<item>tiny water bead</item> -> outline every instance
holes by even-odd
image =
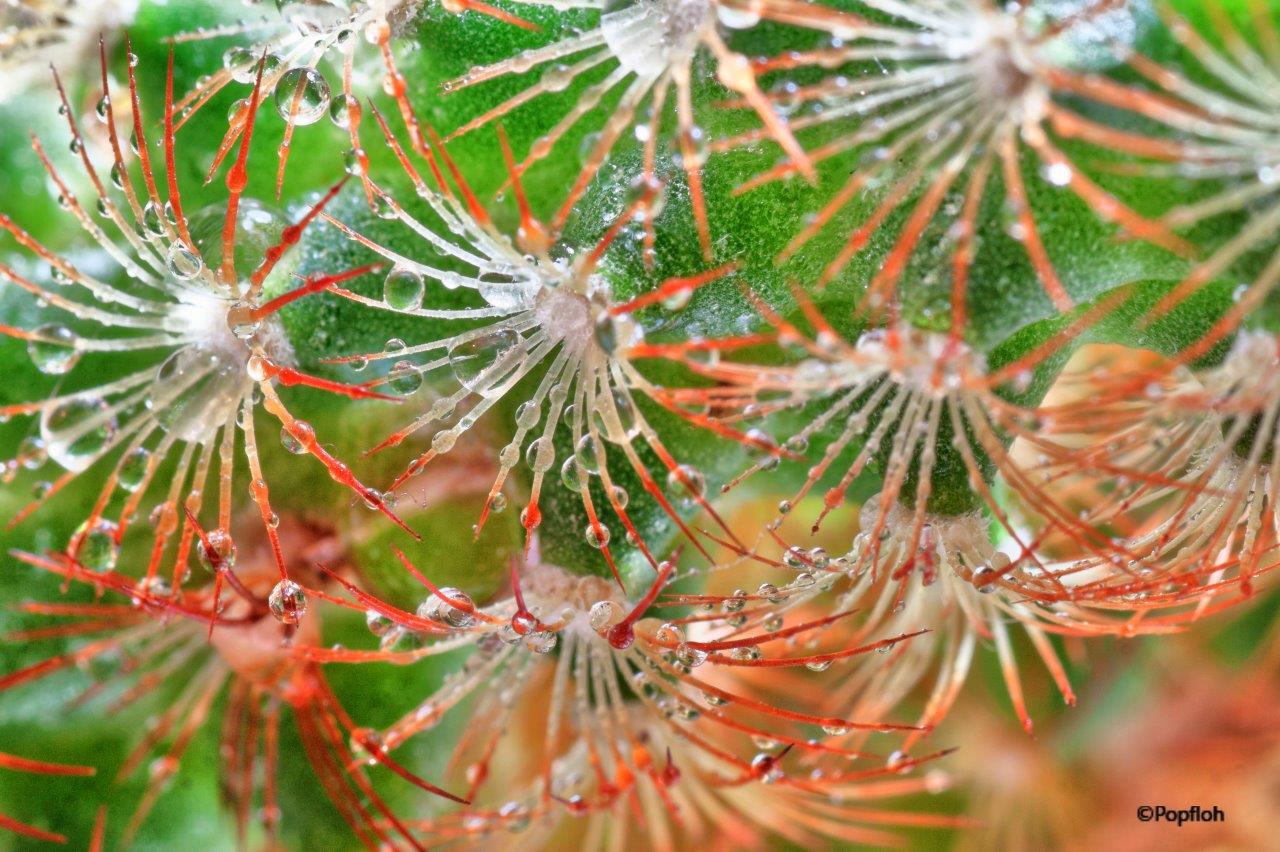
[[[249,341],[259,330],[261,323],[255,312],[256,306],[250,302],[242,300],[232,304],[226,310],[226,323],[234,337],[242,341]]]
[[[996,552],[989,561],[975,568],[972,574],[972,582],[976,590],[984,594],[989,594],[997,589],[1000,578],[1006,574],[1011,564],[1010,556],[1002,552]]]
[[[80,353],[76,346],[76,336],[69,328],[54,323],[36,328],[32,337],[27,343],[28,354],[38,370],[48,375],[64,375],[74,367],[80,358]]]
[[[536,439],[527,446],[525,456],[527,465],[535,472],[544,472],[551,469],[555,460],[555,452],[553,440],[544,436]]]
[[[548,630],[542,630],[529,633],[523,637],[523,645],[533,653],[545,655],[551,653],[556,647],[558,640],[556,633]]]
[[[331,97],[330,86],[324,75],[315,69],[298,67],[288,70],[280,77],[275,90],[275,104],[280,117],[295,125],[311,125],[327,114]]]
[[[498,816],[504,823],[507,830],[513,833],[519,833],[528,829],[532,823],[532,819],[529,808],[521,802],[512,801],[504,804],[498,811]]]
[[[223,63],[224,69],[231,73],[234,80],[241,83],[253,83],[256,76],[256,69],[258,58],[251,49],[244,46],[236,46],[227,50],[223,55]]]
[[[337,127],[344,130],[350,129],[353,120],[358,123],[361,119],[362,109],[359,100],[352,95],[342,94],[333,99],[329,109],[329,116],[332,123]]]
[[[19,445],[14,460],[17,465],[27,470],[37,470],[48,457],[47,449],[42,439],[37,436],[31,435],[23,439]]]
[[[691,507],[706,495],[706,482],[703,473],[696,467],[686,464],[680,464],[667,473],[667,486],[669,494],[687,507]]]
[[[268,606],[271,613],[280,623],[287,625],[297,625],[305,615],[308,607],[308,600],[301,586],[291,580],[281,580],[272,588],[268,600]]]
[[[708,652],[700,648],[692,646],[687,643],[682,642],[675,648],[675,658],[677,663],[683,667],[690,669],[700,666],[707,661],[709,655]]]
[[[597,549],[601,549],[608,545],[611,538],[611,534],[609,528],[601,523],[597,522],[588,524],[585,531],[585,538],[588,544]]]
[[[371,609],[366,612],[366,626],[373,635],[380,638],[385,636],[396,627],[395,623],[388,617],[376,609]]]

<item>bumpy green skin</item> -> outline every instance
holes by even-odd
[[[431,593],[401,567],[393,549],[398,549],[438,587],[451,586],[461,588],[477,600],[488,600],[505,585],[510,561],[519,556],[523,538],[513,509],[491,515],[478,539],[470,532],[483,506],[483,496],[452,499],[424,510],[412,511],[412,504],[399,507],[403,518],[422,538],[417,541],[407,540],[401,531],[382,524],[373,525],[366,537],[360,538],[353,546],[353,555],[369,582],[369,591],[398,606],[412,610]]]
[[[364,370],[327,363],[332,358],[382,352],[389,340],[399,338],[411,345],[447,337],[473,327],[468,323],[414,317],[389,310],[376,310],[336,296],[322,295],[297,300],[279,314],[296,353],[300,369],[348,381],[367,381],[390,368],[392,362],[374,361]],[[370,209],[362,190],[353,183],[328,205],[326,212],[355,231],[392,250],[432,266],[464,272],[465,267],[438,254],[410,229],[396,220],[380,220]],[[379,255],[349,239],[335,227],[321,220],[307,230],[299,247],[297,273],[303,277],[330,274],[384,261]],[[428,281],[429,307],[446,310],[478,307],[483,304],[475,292],[460,288],[451,291]],[[388,188],[409,213],[429,225],[443,228],[425,203],[408,189]],[[385,278],[390,268],[344,283],[342,287],[380,301]]]

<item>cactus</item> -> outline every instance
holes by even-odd
[[[1,796],[0,828],[30,839],[109,847],[191,841],[248,847],[494,845],[683,847],[725,836],[740,845],[936,843],[969,830],[950,765],[966,734],[947,720],[989,671],[1027,734],[1051,694],[1086,714],[1089,653],[1204,630],[1211,614],[1260,611],[1280,530],[1276,515],[1275,188],[1280,171],[1270,107],[1280,89],[1280,22],[1264,0],[1034,0],[1000,5],[981,0],[322,0],[253,5],[242,20],[213,3],[141,1],[85,14],[78,4],[24,3],[0,15],[0,355],[12,373],[0,400],[6,523],[0,746],[27,755],[43,744],[58,763],[0,755],[0,767],[66,777],[66,807]],[[58,751],[64,706],[78,735]]]

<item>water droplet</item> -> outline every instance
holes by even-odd
[[[257,58],[251,50],[242,46],[229,48],[223,55],[224,68],[232,74],[233,79],[240,83],[251,84],[255,81],[257,72]]]
[[[608,527],[598,521],[594,523],[589,523],[585,532],[585,537],[588,544],[597,549],[601,549],[607,546],[611,538],[611,534]]]
[[[415,364],[410,361],[404,360],[396,362],[392,369],[388,383],[389,387],[396,393],[402,396],[409,396],[416,392],[423,384],[423,377],[421,372]]]
[[[385,747],[381,735],[369,728],[356,728],[351,731],[349,747],[353,757],[356,761],[361,761],[370,766],[374,765],[378,762],[375,755],[383,753]]]
[[[76,346],[76,337],[70,329],[62,325],[50,324],[35,329],[34,333],[38,338],[27,341],[28,353],[36,368],[44,373],[52,375],[62,375],[70,371],[79,360],[80,353]]]
[[[128,492],[133,493],[140,487],[145,478],[150,465],[152,455],[150,451],[144,447],[137,447],[124,456],[121,462],[118,475],[118,482],[121,488]]]
[[[37,470],[44,462],[48,456],[46,447],[42,439],[34,435],[29,435],[22,440],[18,447],[15,461],[26,470]]]
[[[99,520],[90,528],[86,529],[83,525],[76,533],[79,538],[78,549],[75,556],[79,563],[89,570],[100,573],[110,572],[114,569],[119,555],[119,546],[116,539],[119,532],[118,527],[110,521]]]
[[[203,263],[200,257],[180,243],[175,243],[169,247],[167,255],[167,267],[172,275],[181,280],[190,280],[199,275],[203,267]]]
[[[760,9],[762,5],[749,3],[738,6],[731,6],[726,4],[716,3],[715,8],[717,16],[721,24],[732,29],[746,29],[756,26],[761,20]]]
[[[309,125],[314,123],[326,114],[330,103],[330,88],[328,82],[320,72],[314,69],[298,67],[288,70],[280,77],[275,90],[275,100],[277,111],[282,118],[296,125]]]
[[[153,201],[148,201],[143,209],[142,222],[142,237],[155,237],[162,236],[165,232],[161,208]]]
[[[237,548],[231,534],[225,529],[218,528],[210,531],[197,543],[197,553],[203,567],[210,571],[229,570],[234,568],[237,556]]]
[[[541,654],[548,654],[556,647],[557,641],[557,637],[555,633],[547,630],[542,630],[529,633],[523,637],[523,642],[526,648],[534,653]]]
[[[708,657],[708,653],[700,648],[694,647],[686,643],[680,643],[675,650],[675,658],[677,663],[686,668],[695,668],[703,664]]]
[[[365,152],[361,149],[348,149],[344,155],[343,159],[345,172],[350,175],[354,176],[358,176],[364,173],[365,169]]]
[[[388,308],[399,311],[413,311],[421,308],[425,290],[424,282],[421,276],[409,269],[395,268],[384,278],[383,299]]]
[[[273,587],[268,599],[268,606],[273,616],[283,624],[297,624],[306,613],[308,605],[307,599],[301,587],[291,580],[282,580]]]
[[[506,803],[499,808],[498,813],[499,818],[504,821],[506,829],[512,833],[519,833],[525,831],[530,826],[532,821],[529,810],[524,804],[514,801]]]
[[[454,344],[449,350],[448,357],[451,368],[458,382],[471,391],[484,394],[497,394],[504,390],[503,383],[514,376],[524,361],[525,355],[520,335],[510,329],[503,329]]]
[[[280,439],[282,444],[287,451],[293,454],[300,455],[307,452],[305,444],[286,427],[282,427]]]
[[[107,446],[116,433],[116,418],[105,400],[93,397],[81,397],[65,401],[41,416],[40,433],[50,458],[69,471],[79,472],[85,470]]]
[[[371,633],[377,637],[383,637],[395,627],[395,623],[389,618],[377,610],[371,609],[366,612],[366,624]]]
[[[260,326],[260,320],[254,316],[254,306],[251,302],[242,300],[231,305],[227,310],[227,324],[235,337],[241,340],[248,340],[256,333]]]
[[[592,629],[599,632],[615,625],[625,616],[621,606],[613,601],[605,600],[594,603],[589,612],[589,622]]]
[[[418,616],[459,629],[466,629],[476,625],[476,619],[472,613],[474,606],[472,599],[467,593],[455,587],[446,586],[439,589],[439,594],[434,594],[418,608]]]
[[[1072,177],[1072,170],[1070,166],[1065,163],[1057,162],[1046,166],[1043,170],[1044,178],[1051,184],[1058,187],[1065,187],[1070,184]]]
[[[329,109],[330,121],[340,129],[347,130],[351,127],[352,118],[358,123],[360,121],[362,109],[358,100],[352,95],[345,94],[335,97]]]
[[[667,477],[668,493],[677,499],[687,508],[697,504],[700,499],[704,498],[706,487],[705,477],[699,469],[690,465],[682,464],[669,471]]]
[[[539,437],[530,443],[526,449],[526,462],[530,468],[536,472],[545,472],[551,468],[555,460],[555,453],[553,441],[548,437]]]
[[[577,462],[586,473],[593,475],[599,475],[599,445],[594,436],[589,433],[583,435],[577,444],[575,451],[575,458]]]

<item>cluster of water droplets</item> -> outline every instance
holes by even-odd
[[[863,332],[856,341],[850,362],[853,367],[863,366],[885,371],[896,384],[933,397],[942,397],[961,390],[966,382],[987,374],[984,356],[950,335],[926,330],[904,323],[888,328],[876,328]]]
[[[995,591],[1009,572],[1012,561],[1009,556],[992,545],[986,517],[980,512],[954,516],[927,515],[913,544],[912,538],[915,527],[913,510],[895,501],[883,518],[879,494],[863,503],[860,520],[860,531],[854,538],[851,551],[839,560],[840,566],[859,576],[871,570],[894,577],[910,573],[918,576],[922,586],[931,586],[941,578],[953,576],[968,580],[983,595]]]

